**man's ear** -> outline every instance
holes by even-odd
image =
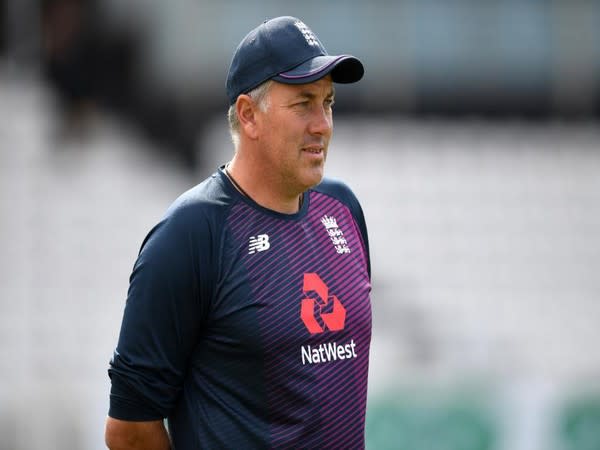
[[[240,126],[240,131],[251,139],[256,139],[258,136],[257,117],[258,107],[250,96],[243,94],[238,96],[235,106]]]

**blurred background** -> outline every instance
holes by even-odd
[[[463,0],[283,1],[129,0],[0,0],[0,450],[102,449],[109,388],[106,369],[118,336],[130,272],[143,238],[177,196],[214,171],[233,155],[226,124],[225,77],[233,50],[247,32],[266,18],[290,14],[304,19],[332,53],[352,53],[366,65],[366,77],[356,85],[338,87],[335,130],[326,173],[349,182],[362,202],[371,236],[374,322],[367,422],[367,449],[426,450],[600,450],[600,0]]]

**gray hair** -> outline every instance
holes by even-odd
[[[257,103],[260,110],[264,112],[268,109],[269,105],[267,94],[272,83],[272,80],[267,80],[246,94],[256,103]],[[229,125],[229,129],[235,149],[237,150],[239,143],[239,127],[240,125],[235,103],[230,106],[227,114]]]

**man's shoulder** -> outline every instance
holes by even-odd
[[[190,221],[197,225],[198,223],[208,219],[213,220],[221,218],[226,214],[234,199],[230,192],[221,178],[220,174],[217,172],[182,194],[170,205],[165,214],[165,219],[172,220],[185,223]]]
[[[357,197],[349,186],[344,182],[338,179],[330,178],[326,177],[316,186],[312,188],[313,191],[333,197],[345,204],[353,207],[359,203]]]

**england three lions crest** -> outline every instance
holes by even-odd
[[[335,249],[338,254],[346,254],[351,252],[351,251],[341,229],[338,225],[335,217],[326,215],[321,218],[321,222],[326,230]]]

